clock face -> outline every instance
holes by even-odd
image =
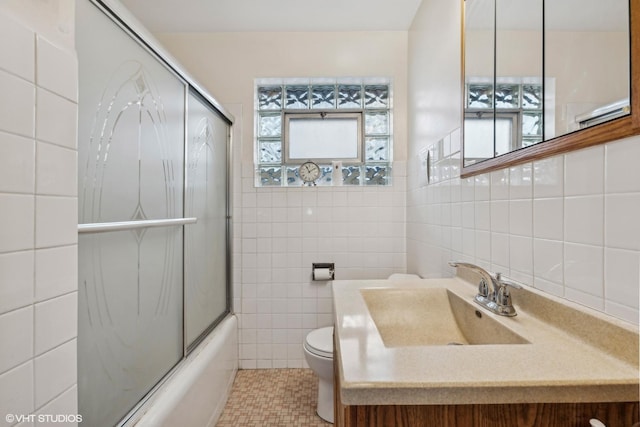
[[[317,164],[311,161],[304,163],[300,166],[299,171],[299,175],[302,180],[306,183],[314,182],[315,180],[319,178],[320,174],[320,170]]]

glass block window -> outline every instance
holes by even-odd
[[[392,148],[393,139],[392,88],[390,81],[386,79],[345,79],[344,81],[328,79],[258,79],[255,86],[255,138],[256,186],[301,186],[303,183],[298,174],[298,164],[288,164],[284,149],[286,118],[291,114],[320,112],[335,113],[362,113],[362,161],[343,163],[341,171],[334,171],[330,160],[316,161],[321,168],[321,175],[315,184],[320,186],[343,185],[355,186],[386,185],[391,184]]]
[[[493,83],[481,82],[470,82],[466,84],[465,97],[465,113],[484,112],[495,109],[496,115],[503,113],[515,113],[519,116],[518,143],[514,148],[526,147],[542,141],[543,137],[542,133],[543,129],[542,124],[543,117],[542,112],[542,102],[543,98],[542,83],[515,83],[498,81],[494,87]]]
[[[338,85],[338,108],[358,109],[362,109],[362,89],[361,85]]]

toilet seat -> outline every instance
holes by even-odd
[[[329,358],[333,358],[333,327],[324,327],[312,331],[306,336],[305,343],[305,347],[309,352],[321,357]]]

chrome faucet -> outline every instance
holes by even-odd
[[[518,289],[522,289],[522,287],[516,283],[502,279],[501,273],[496,273],[494,277],[484,269],[476,265],[468,263],[450,261],[449,265],[453,267],[462,267],[476,272],[481,276],[481,280],[478,286],[478,294],[474,297],[474,301],[480,305],[499,315],[508,316],[516,316],[516,311],[512,304],[511,296],[508,287],[512,287]]]

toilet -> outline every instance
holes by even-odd
[[[333,382],[333,327],[324,327],[312,331],[308,333],[305,339],[304,346],[305,359],[309,366],[319,378],[317,413],[321,418],[330,423],[334,423]]]

